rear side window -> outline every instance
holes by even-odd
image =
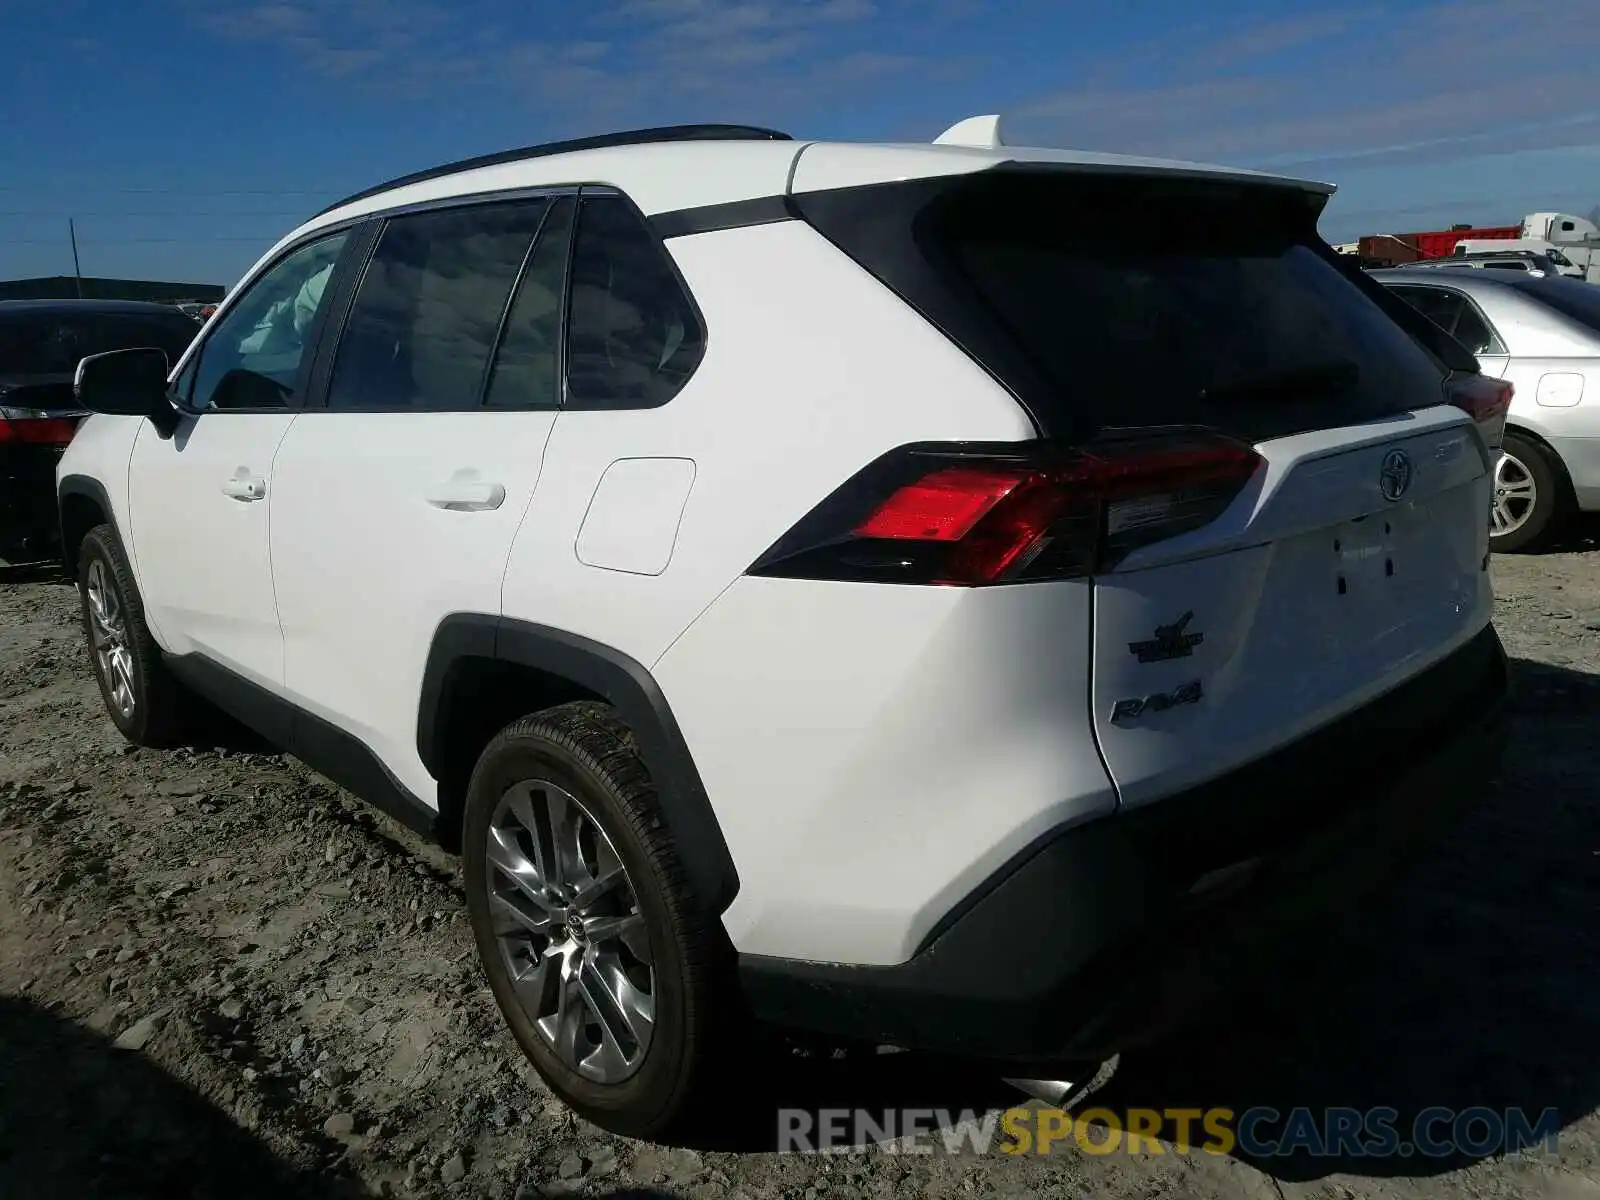
[[[508,311],[484,403],[491,408],[548,409],[560,406],[560,347],[564,289],[571,230],[576,202],[571,196],[557,200],[543,226]]]
[[[546,199],[427,212],[387,220],[360,283],[337,350],[328,391],[328,407],[351,410],[459,410],[479,407],[488,366],[510,295],[550,203]]]
[[[1524,294],[1552,308],[1569,319],[1596,333],[1600,333],[1600,287],[1574,278],[1550,279],[1528,279],[1516,285]]]
[[[1435,325],[1452,336],[1474,355],[1507,354],[1505,347],[1486,319],[1463,293],[1439,287],[1394,285],[1392,289],[1394,293],[1431,320]]]
[[[566,344],[568,405],[575,408],[603,409],[655,407],[667,402],[683,387],[704,356],[705,331],[663,246],[630,204],[618,195],[584,196],[579,212],[573,252],[569,324]]]
[[[1351,423],[1440,402],[1442,371],[1399,326],[1311,245],[1315,224],[1304,197],[1287,189],[1069,173],[1013,170],[797,198],[801,210],[823,233],[912,302],[1016,392],[1048,434],[1084,437],[1109,429],[1178,424],[1202,425],[1254,440]]]

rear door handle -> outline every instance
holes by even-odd
[[[437,483],[426,495],[427,503],[438,508],[454,511],[481,511],[497,509],[505,501],[506,491],[505,486],[497,482],[458,478],[454,478]]]
[[[224,494],[234,499],[245,502],[256,501],[264,498],[266,494],[266,481],[260,477],[243,475],[241,474],[224,481],[221,488]]]

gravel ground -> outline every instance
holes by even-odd
[[[1472,1160],[1091,1156],[1072,1148],[1044,1157],[891,1154],[883,1147],[824,1157],[629,1144],[574,1120],[522,1063],[475,968],[454,863],[289,760],[241,751],[154,753],[126,747],[103,714],[81,647],[74,592],[49,573],[0,568],[0,1197],[110,1200],[177,1197],[654,1195],[703,1197],[998,1196],[1600,1196],[1600,737],[1600,553],[1590,541],[1560,554],[1495,560],[1500,626],[1514,660],[1517,719],[1508,786],[1397,888],[1342,918],[1274,982],[1175,1043],[1125,1058],[1095,1098],[1113,1107],[1390,1105],[1406,1115],[1431,1105],[1558,1108],[1563,1123],[1559,1149]],[[1019,1102],[999,1080],[902,1054],[856,1062],[761,1065],[728,1097],[730,1109],[772,1133],[769,1105],[787,1101],[989,1109]]]

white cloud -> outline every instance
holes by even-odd
[[[1124,73],[1108,63],[1107,82],[1039,98],[1008,114],[1029,140],[1196,158],[1332,167],[1405,155],[1416,161],[1440,161],[1525,147],[1531,139],[1546,145],[1580,145],[1596,141],[1593,120],[1600,116],[1592,64],[1600,58],[1600,23],[1584,5],[1552,0],[1455,0],[1395,18],[1371,9],[1280,21],[1194,40],[1180,52],[1169,38],[1161,44],[1159,82],[1147,78],[1148,56],[1130,56]]]

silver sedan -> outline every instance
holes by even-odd
[[[1515,388],[1501,457],[1497,469],[1490,545],[1497,551],[1532,550],[1558,532],[1564,519],[1575,511],[1600,511],[1600,287],[1572,279],[1457,268],[1374,270],[1371,274],[1475,353],[1485,374],[1511,381]]]

